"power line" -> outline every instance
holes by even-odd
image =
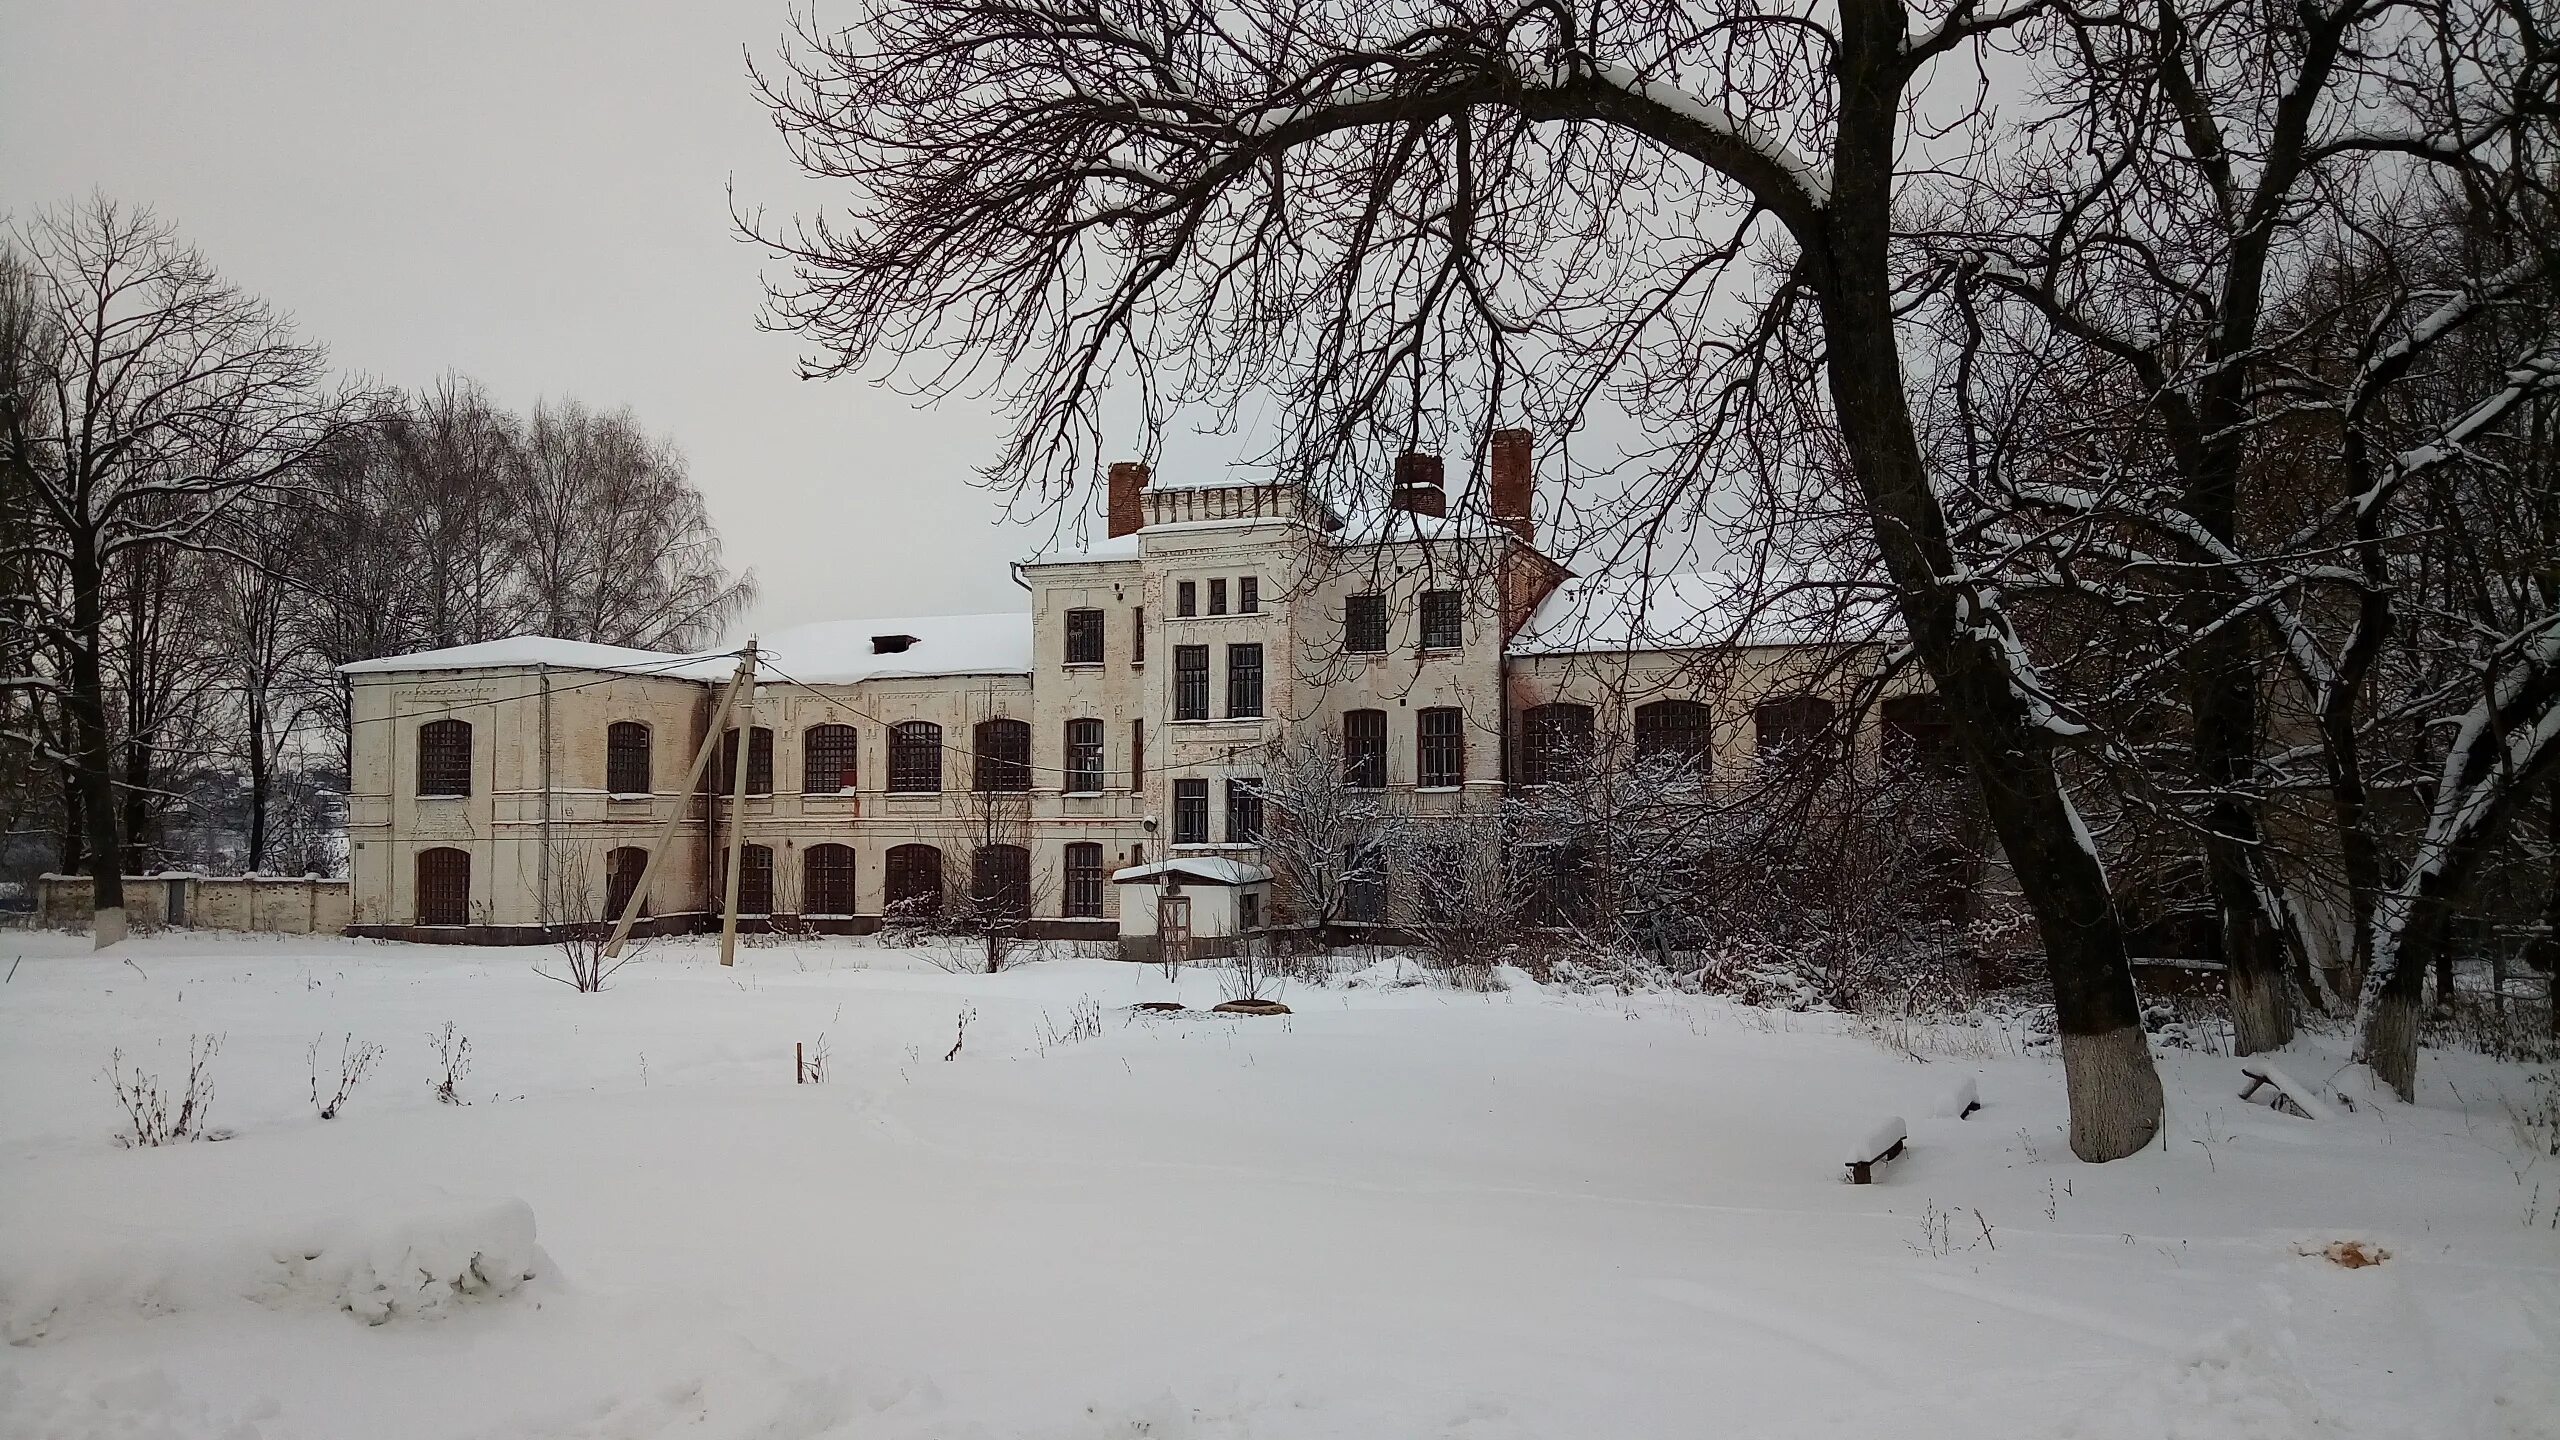
[[[607,674],[598,679],[555,687],[550,693],[556,695],[613,683],[633,677],[662,678],[676,668],[737,656],[741,651],[699,653],[672,657],[664,665],[640,666]],[[516,695],[460,702],[436,709],[401,711],[393,714],[349,719],[349,727],[370,723],[413,722],[470,709],[539,700],[539,692],[529,695]],[[519,662],[521,667],[548,668],[540,662]],[[696,681],[706,685],[714,682]]]

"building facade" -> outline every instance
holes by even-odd
[[[1715,774],[1750,766],[1774,727],[1828,720],[1878,668],[1877,649],[1798,640],[1723,647],[1712,665],[1678,635],[1717,601],[1716,577],[1679,575],[1634,588],[1571,574],[1536,545],[1529,436],[1499,434],[1476,520],[1451,515],[1436,456],[1404,456],[1387,508],[1345,519],[1283,484],[1158,484],[1143,465],[1112,466],[1106,539],[1018,566],[1029,604],[1013,614],[818,623],[762,637],[754,684],[701,780],[688,781],[738,657],[673,655],[528,637],[348,665],[353,721],[350,841],[356,933],[502,941],[617,915],[660,850],[644,903],[652,928],[691,929],[720,910],[734,757],[744,750],[747,790],[738,812],[740,914],[750,922],[857,931],[955,890],[1016,896],[1042,934],[1111,937],[1147,887],[1111,883],[1119,875],[1227,875],[1238,890],[1215,907],[1228,925],[1279,920],[1288,900],[1257,887],[1264,813],[1256,783],[1272,745],[1319,732],[1340,747],[1348,781],[1389,791],[1417,818],[1488,808],[1564,750],[1621,740],[1693,753]]]

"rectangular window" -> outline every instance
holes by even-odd
[[[1263,923],[1262,910],[1262,897],[1259,892],[1248,891],[1238,896],[1238,926],[1241,931],[1249,932],[1260,929]]]
[[[1263,798],[1256,778],[1239,778],[1226,781],[1226,841],[1231,844],[1256,844],[1261,840],[1263,832]]]
[[[1145,789],[1146,761],[1144,723],[1142,719],[1132,719],[1131,724],[1130,755],[1130,794],[1143,794]]]
[[[1350,654],[1382,654],[1386,648],[1386,603],[1383,594],[1350,595],[1346,600],[1344,649]]]
[[[1262,646],[1258,643],[1228,645],[1227,650],[1227,712],[1230,718],[1260,718],[1263,713],[1263,671]]]
[[[1176,592],[1177,597],[1176,612],[1178,617],[1191,617],[1197,615],[1197,584],[1187,579],[1177,583]]]
[[[1071,665],[1102,664],[1105,658],[1103,611],[1098,609],[1078,608],[1068,610],[1065,615],[1066,645],[1065,663]]]
[[[1145,610],[1143,606],[1132,607],[1132,645],[1131,650],[1133,667],[1144,665],[1146,652]]]
[[[1103,723],[1100,719],[1085,718],[1066,721],[1065,730],[1065,790],[1072,794],[1093,794],[1102,791],[1105,781],[1103,750]]]
[[[1174,845],[1206,844],[1209,840],[1208,797],[1208,782],[1204,779],[1179,779],[1174,783]]]
[[[1378,789],[1386,786],[1387,756],[1386,716],[1382,710],[1347,711],[1343,718],[1344,785],[1351,788]]]
[[[1104,882],[1103,851],[1099,844],[1080,842],[1065,846],[1065,889],[1063,899],[1063,914],[1070,918],[1100,918],[1103,913]]]
[[[1214,616],[1228,614],[1228,581],[1223,578],[1214,578],[1208,581],[1208,613]]]
[[[1453,787],[1463,784],[1464,746],[1462,711],[1455,708],[1429,708],[1419,712],[1417,719],[1418,784],[1425,787]]]
[[[1368,865],[1362,864],[1356,846],[1346,845],[1344,849],[1343,879],[1340,890],[1340,900],[1344,918],[1353,923],[1383,924],[1386,919],[1386,890],[1384,882]]]
[[[1429,590],[1420,596],[1421,646],[1425,649],[1457,649],[1462,643],[1461,616],[1461,596],[1458,590]]]
[[[1237,579],[1238,594],[1237,611],[1241,614],[1259,614],[1258,578],[1254,576],[1244,576]]]
[[[1205,645],[1180,645],[1174,650],[1175,670],[1174,720],[1209,719],[1209,647]]]

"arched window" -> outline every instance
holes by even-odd
[[[1705,774],[1711,759],[1712,731],[1711,711],[1707,705],[1690,700],[1664,699],[1636,707],[1633,718],[1635,753],[1639,760],[1660,756],[1693,763],[1697,774]]]
[[[1934,694],[1910,694],[1887,698],[1881,705],[1883,756],[1889,764],[1931,768],[1952,768],[1957,760],[1950,723],[1942,700]]]
[[[1105,786],[1104,743],[1104,726],[1100,719],[1081,718],[1065,721],[1065,792],[1072,794],[1100,793]]]
[[[421,796],[469,796],[472,792],[472,727],[468,722],[452,719],[438,719],[421,725],[418,732],[417,769],[417,794]]]
[[[646,724],[632,721],[617,721],[608,726],[606,790],[614,795],[644,795],[653,792],[651,730]]]
[[[773,858],[771,848],[762,845],[746,844],[741,848],[737,907],[739,915],[769,915],[773,907]]]
[[[1372,789],[1384,788],[1387,783],[1387,738],[1385,713],[1380,710],[1363,709],[1346,712],[1343,717],[1343,784],[1349,788]]]
[[[980,792],[1022,792],[1030,789],[1030,726],[1022,721],[1000,718],[978,722],[973,731],[973,788]]]
[[[854,791],[857,787],[858,731],[847,725],[830,723],[814,726],[805,732],[803,742],[803,792],[810,794],[833,794]]]
[[[417,923],[422,926],[458,926],[470,923],[470,854],[458,848],[439,847],[419,851],[415,858]]]
[[[1765,758],[1819,758],[1831,746],[1830,730],[1837,709],[1829,700],[1812,695],[1796,694],[1763,700],[1754,710],[1757,754]]]
[[[937,793],[943,788],[942,729],[930,721],[908,721],[890,727],[888,791],[895,793]]]
[[[772,791],[772,732],[768,727],[757,726],[752,728],[746,777],[746,793],[750,795],[770,795]],[[733,727],[724,735],[716,779],[717,792],[724,795],[734,793],[734,770],[739,731]]]
[[[1098,843],[1078,842],[1067,845],[1064,852],[1065,872],[1064,915],[1073,918],[1097,918],[1102,916],[1105,878],[1103,848]]]
[[[886,852],[886,871],[884,891],[885,908],[904,914],[929,914],[938,911],[943,890],[941,852],[931,845],[905,844],[892,847]]]
[[[1018,918],[1030,914],[1031,902],[1029,853],[1023,846],[996,844],[978,847],[972,855],[972,899],[981,912],[991,917]]]
[[[1528,784],[1560,783],[1577,773],[1590,759],[1595,716],[1590,706],[1567,703],[1553,703],[1529,708],[1521,718],[1521,781]]]
[[[612,849],[607,855],[607,888],[605,912],[601,918],[608,923],[618,921],[639,887],[647,866],[648,852],[640,847],[625,846]],[[647,914],[645,899],[639,914]]]
[[[855,853],[848,845],[821,842],[808,848],[804,855],[804,880],[801,911],[804,915],[851,916],[856,908]]]

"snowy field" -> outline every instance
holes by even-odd
[[[850,940],[748,949],[730,972],[703,945],[662,944],[601,995],[577,995],[528,972],[534,953],[281,938],[149,937],[104,960],[67,936],[1,938],[0,1098],[0,1435],[86,1437],[1034,1438],[1038,1440],[1696,1436],[2491,1437],[2560,1435],[2560,1160],[2532,1161],[2509,1107],[2530,1101],[2525,1069],[2430,1051],[2416,1109],[2369,1099],[2315,1123],[2239,1103],[2237,1061],[2169,1050],[2167,1141],[2121,1164],[2082,1166],[2065,1149],[2059,1063],[1991,1030],[1940,1033],[1920,1064],[1837,1018],[1766,1014],[1696,997],[1299,986],[1288,1019],[1136,1015],[1134,1001],[1221,999],[1218,977],[1059,957],[986,978]],[[212,1143],[119,1149],[109,1051],[178,1080],[190,1034],[219,1034]],[[385,1051],[336,1120],[314,1115],[304,1051],[322,1033],[332,1081],[343,1033]],[[1849,1144],[1891,1114],[1908,1116],[1912,1149],[1869,1188],[1841,1183]],[[435,1102],[430,1034],[451,1021],[473,1046],[461,1108]],[[2282,1063],[2314,1086],[2340,1073],[2337,1041],[2309,1039]],[[791,1045],[825,1037],[827,1083],[794,1087]],[[1935,1112],[1972,1076],[1985,1108],[1967,1121]],[[2350,1269],[2316,1253],[2344,1240],[2390,1256]]]

